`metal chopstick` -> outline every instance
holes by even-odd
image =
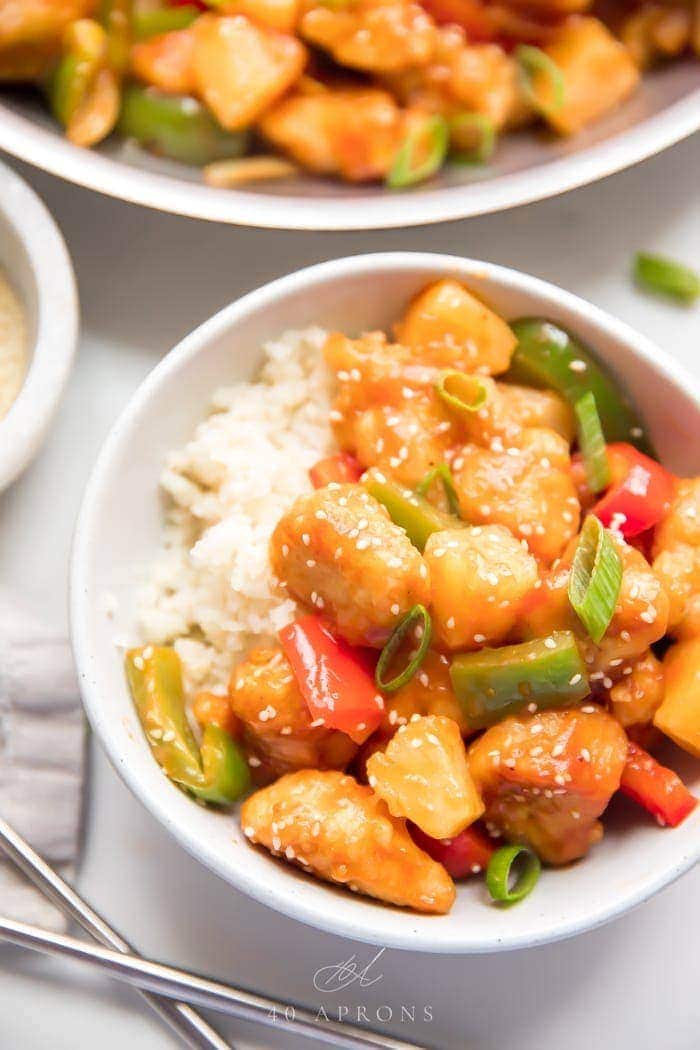
[[[363,1050],[379,1047],[389,1050],[416,1050],[416,1044],[411,1044],[362,1028],[329,1021],[319,1021],[313,1011],[294,1004],[292,1017],[289,1005],[237,987],[233,987],[159,963],[95,946],[71,937],[58,934],[0,917],[0,938],[27,948],[92,963],[95,968],[116,979],[174,999],[183,998],[199,1006],[221,1011],[244,1020],[263,1024],[284,1032],[307,1036],[337,1048]]]
[[[57,874],[10,825],[0,818],[0,847],[25,875],[60,909],[70,916],[100,943],[123,954],[133,954],[132,947]],[[169,998],[162,998],[147,991],[142,991],[143,997],[154,1010],[192,1050],[234,1050],[233,1046],[222,1039],[206,1020],[187,1004],[174,1002]]]

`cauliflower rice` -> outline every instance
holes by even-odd
[[[187,690],[208,689],[223,693],[232,667],[253,645],[269,641],[296,613],[296,605],[278,586],[269,565],[268,546],[273,529],[293,499],[311,488],[307,471],[316,461],[336,448],[329,422],[332,379],[320,353],[327,334],[317,326],[301,331],[289,331],[263,347],[265,361],[258,381],[218,389],[213,393],[210,416],[199,424],[192,439],[183,448],[169,454],[159,483],[169,500],[162,547],[139,603],[139,622],[147,642],[173,644],[182,659]]]

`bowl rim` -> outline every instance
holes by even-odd
[[[246,877],[245,866],[236,867],[221,857],[209,843],[173,819],[168,793],[156,796],[143,790],[137,769],[126,763],[112,734],[93,675],[88,626],[93,612],[88,602],[91,554],[99,541],[93,520],[112,474],[113,462],[126,438],[133,433],[133,423],[164,380],[251,314],[257,313],[278,298],[328,279],[395,271],[433,270],[437,276],[447,272],[466,279],[480,277],[552,302],[571,315],[584,316],[630,350],[654,373],[668,376],[686,390],[700,412],[700,385],[677,361],[627,324],[583,299],[544,280],[504,266],[441,253],[400,251],[343,257],[303,268],[253,290],[214,314],[181,340],[144,379],[109,431],[88,480],[76,524],[71,553],[69,604],[71,640],[85,711],[111,763],[133,794],[190,855],[244,894],[292,918],[331,933],[392,948],[434,953],[475,954],[534,947],[558,941],[596,928],[634,908],[677,879],[700,860],[700,836],[695,850],[679,849],[678,859],[653,879],[643,873],[619,900],[600,906],[583,920],[565,920],[552,929],[545,923],[535,936],[524,931],[507,938],[480,938],[463,934],[447,938],[424,927],[419,934],[404,911],[397,912],[403,919],[388,932],[385,927],[377,932],[346,916],[342,908],[332,908],[333,896],[328,893],[329,907],[322,914],[314,903],[290,892],[294,879],[282,880],[283,886],[261,886]]]
[[[311,195],[295,197],[219,189],[139,168],[75,146],[0,102],[0,148],[52,174],[112,197],[174,214],[237,225],[271,229],[340,231],[400,228],[461,219],[504,210],[552,197],[616,173],[664,150],[700,128],[700,86],[655,114],[596,144],[570,155],[477,183],[423,190],[408,195],[388,192],[371,199],[332,200]]]
[[[16,479],[37,453],[60,402],[69,377],[77,345],[79,329],[79,306],[76,280],[70,256],[61,232],[45,204],[30,186],[10,168],[0,162],[0,197],[3,217],[25,251],[36,287],[36,319],[33,343],[29,340],[30,364],[20,391],[0,424],[0,492]],[[7,277],[17,292],[12,273],[8,271]]]

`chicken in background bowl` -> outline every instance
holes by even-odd
[[[227,807],[251,791],[239,814],[244,836],[311,874],[391,904],[442,915],[454,904],[455,880],[485,872],[492,898],[511,903],[533,888],[541,862],[557,868],[585,856],[604,835],[600,819],[618,790],[640,803],[660,824],[677,827],[697,804],[676,773],[653,757],[664,734],[694,755],[700,754],[696,696],[700,662],[700,537],[697,530],[700,478],[678,479],[654,458],[644,427],[618,385],[574,336],[545,317],[507,322],[457,280],[444,277],[418,293],[394,327],[395,342],[378,330],[356,337],[317,328],[287,333],[268,344],[260,380],[216,392],[211,413],[184,449],[169,454],[161,483],[172,500],[164,545],[139,609],[146,643],[127,652],[126,665],[132,696],[154,757],[168,777],[200,802]],[[521,879],[511,886],[510,869],[517,860],[527,864]]]
[[[287,176],[298,170],[353,182],[382,182],[396,189],[425,181],[451,159],[473,163],[487,161],[500,135],[533,123],[543,123],[558,135],[571,136],[614,109],[635,90],[641,71],[657,61],[697,50],[697,15],[692,4],[609,3],[604,10],[591,9],[587,0],[540,0],[493,3],[484,0],[358,0],[315,3],[311,0],[233,0],[208,4],[139,0],[12,0],[0,10],[0,80],[39,85],[71,142],[91,147],[115,132],[161,155],[205,168],[205,180],[218,187]]]

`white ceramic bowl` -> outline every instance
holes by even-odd
[[[73,643],[88,717],[115,767],[136,795],[192,855],[239,889],[286,914],[340,935],[401,948],[439,952],[481,952],[535,945],[589,929],[639,903],[686,870],[700,855],[700,808],[678,830],[663,829],[632,811],[612,820],[604,840],[585,861],[565,871],[546,871],[535,893],[508,912],[489,907],[481,879],[462,884],[450,916],[426,917],[381,905],[318,882],[248,846],[235,818],[197,806],[165,778],[151,756],[129,696],[115,636],[134,633],[134,599],[159,543],[163,512],[157,485],[165,452],[184,443],[206,411],[213,387],[256,375],[262,342],[286,329],[315,323],[354,332],[391,325],[417,290],[439,275],[455,275],[507,317],[542,314],[568,327],[596,350],[614,370],[644,414],[664,461],[681,472],[699,469],[700,401],[696,385],[669,357],[625,325],[578,298],[538,279],[498,266],[443,255],[395,253],[351,257],[314,266],[268,284],[222,310],[173,349],[144,382],[110,433],[90,480],[78,522],[72,559],[71,612]],[[679,754],[676,759],[690,784],[700,785],[700,765]],[[104,593],[115,595],[119,609],[114,621],[101,614]]]
[[[21,391],[7,414],[0,422],[0,492],[17,477],[37,452],[59,403],[70,372],[78,336],[79,318],[78,298],[72,266],[62,235],[43,203],[30,187],[5,165],[0,164],[0,266],[24,305],[28,330],[29,366]]]
[[[493,163],[486,168],[452,165],[427,185],[396,194],[377,186],[354,187],[309,177],[290,179],[238,191],[217,189],[204,185],[196,169],[157,159],[117,139],[89,152],[67,143],[36,97],[0,95],[0,148],[61,177],[109,195],[170,212],[227,223],[272,228],[323,230],[373,229],[411,226],[462,218],[497,211],[555,195],[619,171],[657,153],[700,128],[700,61],[689,59],[671,63],[647,75],[635,95],[616,111],[573,139],[551,139],[532,131],[504,136]]]

